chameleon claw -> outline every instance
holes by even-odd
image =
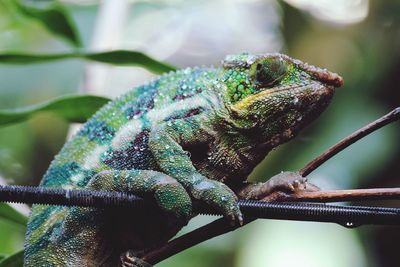
[[[296,182],[296,181],[292,183],[287,183],[286,187],[289,191],[293,192],[297,189],[294,188],[296,187],[294,183]]]
[[[243,217],[237,202],[237,197],[233,191],[229,187],[222,183],[218,181],[206,179],[202,179],[202,180],[190,189],[191,194],[195,199],[206,202],[209,205],[214,207],[222,213],[232,226],[237,225],[243,225]]]
[[[238,222],[239,226],[243,226],[244,223],[242,214],[241,213],[238,217]]]
[[[234,227],[237,226],[242,226],[243,224],[243,216],[241,212],[239,210],[239,214],[235,213],[231,214],[227,216],[224,216],[228,219],[230,226]]]

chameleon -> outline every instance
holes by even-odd
[[[168,241],[195,215],[192,210],[192,201],[198,201],[217,209],[231,224],[242,224],[243,218],[236,200],[255,198],[280,190],[292,192],[304,181],[297,175],[277,175],[263,183],[247,183],[247,177],[272,149],[294,137],[327,107],[336,89],[343,85],[343,79],[337,74],[279,53],[257,54],[242,53],[228,56],[223,60],[221,67],[199,67],[183,69],[168,73],[131,90],[107,104],[94,114],[64,146],[52,162],[41,182],[40,187],[130,192],[157,202],[158,209],[142,211],[123,209],[101,209],[97,208],[33,205],[26,233],[24,266],[85,266],[103,266],[144,267],[152,265],[140,259],[143,252]]]

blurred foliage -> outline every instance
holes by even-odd
[[[35,19],[40,23],[52,33],[65,39],[75,46],[80,47],[82,44],[77,30],[67,11],[58,3],[54,1],[32,1],[17,0],[13,1],[8,1],[9,7],[14,7],[16,12],[19,12],[22,17],[29,19]]]
[[[82,123],[89,119],[98,109],[110,101],[108,98],[86,95],[84,96],[66,96],[54,99],[43,103],[14,110],[0,110],[0,127],[8,124],[21,122],[40,112],[44,111],[51,112],[60,117],[70,122]]]
[[[79,52],[59,54],[44,54],[40,55],[36,54],[23,54],[9,53],[0,54],[0,63],[17,64],[23,64],[38,63],[42,62],[66,59],[75,58],[85,59],[99,62],[119,65],[136,66],[140,66],[158,74],[169,71],[175,70],[175,68],[167,64],[158,61],[150,57],[143,53],[135,51],[131,51],[117,50],[119,51],[114,51],[98,53],[85,53]]]
[[[0,203],[0,218],[3,218],[8,220],[16,224],[22,225],[24,228],[27,222],[27,217],[20,213],[16,210],[6,203]]]
[[[251,180],[264,180],[282,170],[295,170],[341,138],[399,105],[400,63],[400,3],[396,1],[325,1],[289,0],[277,2],[270,0],[232,1],[223,0],[197,1],[101,1],[0,1],[0,111],[0,123],[7,126],[0,129],[0,176],[9,184],[38,184],[50,161],[59,150],[67,137],[68,121],[83,121],[108,99],[100,97],[70,96],[53,99],[61,95],[86,92],[112,96],[144,82],[153,75],[134,66],[138,66],[156,73],[172,70],[172,66],[153,59],[165,60],[181,67],[216,63],[227,54],[245,51],[260,53],[279,50],[292,56],[339,73],[345,78],[345,86],[338,91],[330,107],[318,120],[295,139],[272,152],[252,173]],[[400,231],[390,227],[366,227],[351,231],[335,225],[270,221],[258,221],[231,234],[211,240],[162,262],[160,266],[209,266],[357,266],[398,266],[397,246],[391,242],[400,238]],[[399,187],[400,127],[397,123],[374,133],[333,158],[309,177],[312,181],[324,189],[380,187]],[[0,255],[8,256],[22,250],[25,217],[6,204],[0,204]],[[207,222],[206,218],[195,218],[185,231]],[[6,265],[3,259],[0,266],[21,266],[21,262],[7,260],[17,265]],[[85,106],[84,117],[79,116],[78,105]],[[108,30],[102,39],[100,25]],[[14,112],[17,107],[33,106]],[[370,202],[371,206],[383,204],[378,202]],[[392,201],[392,205],[399,206],[400,202]],[[88,53],[76,50],[81,47]],[[10,124],[30,118],[25,122]]]
[[[23,251],[20,251],[2,260],[0,260],[0,267],[19,267],[23,266]]]

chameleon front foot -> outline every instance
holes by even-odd
[[[243,225],[243,217],[237,202],[237,198],[235,194],[229,187],[222,183],[218,181],[203,178],[193,185],[189,190],[192,196],[196,199],[202,201],[215,208],[223,214],[225,218],[227,218],[232,225]]]
[[[183,186],[171,177],[160,172],[148,170],[128,170],[118,171],[102,171],[92,178],[87,187],[92,190],[104,191],[108,190],[115,191],[131,192],[135,194],[146,196],[151,196],[156,202],[161,210],[162,210],[185,222],[186,222],[192,217],[192,205],[190,197]]]
[[[274,192],[279,191],[285,192],[292,193],[303,191],[317,191],[320,189],[318,187],[312,184],[308,183],[306,178],[302,177],[298,172],[282,172],[270,178],[267,182],[254,184],[250,184],[242,189],[237,193],[240,198],[249,199],[261,199],[265,197]]]
[[[137,257],[135,253],[131,250],[129,250],[124,253],[122,253],[120,257],[121,263],[121,267],[152,267],[152,265],[148,263]]]

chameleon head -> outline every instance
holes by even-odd
[[[294,59],[282,54],[268,54],[258,55],[240,54],[233,56],[228,56],[223,63],[224,69],[222,78],[226,86],[225,100],[228,104],[232,121],[239,131],[246,131],[254,137],[260,145],[262,143],[270,149],[294,137],[296,133],[318,116],[328,105],[337,87],[342,86],[343,80],[339,75]]]

